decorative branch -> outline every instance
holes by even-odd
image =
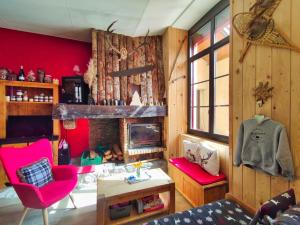
[[[259,107],[263,107],[262,106],[270,97],[272,97],[272,93],[273,87],[269,87],[269,82],[263,83],[264,82],[260,82],[258,86],[254,89],[254,93],[253,96],[255,96],[256,100],[257,103]]]

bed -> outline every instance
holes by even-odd
[[[173,215],[166,216],[156,220],[154,220],[143,225],[182,225],[186,224],[193,225],[197,225],[201,224],[206,225],[215,225],[213,224],[222,225],[248,225],[252,219],[252,216],[254,212],[253,209],[248,209],[250,208],[242,206],[235,201],[229,198],[210,203],[200,207],[194,208],[190,210],[173,214]]]

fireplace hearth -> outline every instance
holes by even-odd
[[[125,163],[148,159],[163,158],[163,153],[166,149],[164,143],[164,117],[152,117],[150,118],[132,118],[110,119],[91,119],[89,123],[89,140],[90,146],[88,147],[92,150],[96,149],[98,145],[104,146],[108,146],[114,156],[114,151],[113,146],[120,146]]]

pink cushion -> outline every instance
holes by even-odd
[[[77,169],[77,174],[84,174],[91,173],[95,172],[95,166],[93,165],[89,165],[91,166],[78,166]]]
[[[66,181],[56,181],[52,182],[41,188],[40,189],[41,194],[43,197],[43,206],[46,208],[50,206],[54,203],[62,199],[67,195],[73,190],[77,183],[76,181],[72,181],[68,180]]]
[[[174,158],[169,160],[169,162],[186,174],[201,185],[206,185],[226,180],[226,179],[225,175],[221,172],[220,172],[219,176],[214,176],[210,174],[203,169],[202,169],[200,165],[193,163],[189,161],[186,158],[182,157],[180,158]]]

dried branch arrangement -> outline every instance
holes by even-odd
[[[95,103],[97,100],[97,71],[95,66],[94,65],[94,60],[91,58],[88,64],[88,68],[87,70],[84,74],[84,80],[87,85],[88,83],[89,91],[90,89],[90,94],[94,101]]]
[[[236,14],[233,18],[233,26],[236,31],[240,37],[247,41],[246,46],[242,53],[239,61],[242,63],[248,51],[252,44],[257,45],[264,45],[272,47],[282,48],[294,50],[300,52],[300,48],[295,46],[291,41],[279,28],[275,26],[275,22],[273,18],[272,19],[273,14],[282,0],[257,0],[254,4],[249,10],[249,12],[240,13]]]
[[[260,82],[258,86],[254,89],[254,93],[253,95],[255,96],[257,104],[260,107],[262,107],[265,102],[271,97],[272,97],[272,93],[273,87],[269,87],[269,82],[263,83],[264,82]]]

